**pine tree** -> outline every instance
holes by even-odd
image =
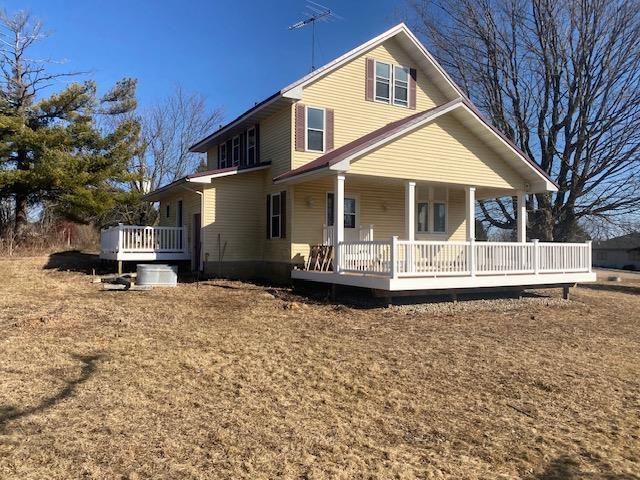
[[[0,54],[1,67],[0,78],[0,198],[13,197],[15,204],[14,232],[20,237],[27,223],[29,208],[47,202],[61,216],[78,221],[84,221],[110,208],[128,193],[121,187],[132,178],[127,167],[138,146],[139,126],[137,121],[126,115],[136,108],[135,92],[136,80],[124,79],[102,97],[98,96],[95,82],[72,83],[60,92],[46,96],[53,80],[78,73],[50,73],[42,62],[30,60],[27,55],[34,43],[43,38],[41,24],[23,11],[9,17],[4,11],[0,16],[0,24],[7,32]]]

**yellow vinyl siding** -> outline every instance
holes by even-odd
[[[451,115],[446,115],[422,127],[396,139],[366,154],[352,163],[349,171],[353,173],[395,178],[406,178],[451,184],[474,185],[481,187],[508,188],[523,189],[524,180],[503,160],[474,134],[460,123]]]
[[[164,198],[160,202],[160,207],[158,225],[163,226],[173,227],[177,226],[177,205],[180,199],[183,203],[183,226],[186,230],[187,236],[187,244],[189,252],[192,252],[193,246],[193,215],[200,212],[200,197],[197,193],[185,190],[184,192],[180,192]],[[166,205],[170,204],[170,216],[166,218]]]
[[[374,240],[387,240],[396,235],[401,239],[405,238],[404,184],[400,182],[390,183],[354,177],[347,175],[345,182],[345,197],[354,196],[357,200],[358,219],[357,226],[373,225]],[[326,222],[326,195],[333,190],[333,180],[327,177],[315,181],[298,184],[293,187],[293,226],[291,251],[292,259],[295,263],[303,263],[309,251],[309,246],[322,243],[323,226]],[[443,234],[418,234],[416,240],[454,240],[464,241],[466,237],[465,210],[465,194],[463,190],[449,189],[447,201],[447,232]]]
[[[261,122],[260,123],[260,162],[271,162],[271,178],[279,175],[291,169],[292,139],[292,109],[290,105]]]
[[[366,59],[369,58],[411,68],[417,68],[415,63],[395,39],[390,39],[372,50],[363,54],[304,88],[301,102],[306,105],[330,108],[334,110],[334,144],[337,148],[391,122],[447,102],[449,100],[433,85],[422,71],[417,71],[416,109],[365,100],[366,72]],[[293,151],[293,168],[297,168],[319,156],[319,153]]]

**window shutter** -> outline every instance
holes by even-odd
[[[255,163],[258,164],[260,163],[260,141],[259,128],[259,124],[255,124],[255,142],[256,148],[255,159]]]
[[[305,109],[304,105],[300,104],[296,104],[295,115],[295,151],[305,151],[305,128],[306,130],[305,121]]]
[[[282,191],[280,194],[280,220],[281,224],[280,233],[280,238],[286,238],[286,226],[287,220],[286,207],[287,203],[286,196],[286,191]]]
[[[269,239],[271,238],[271,195],[267,194],[266,197],[266,238]]]
[[[326,120],[325,135],[326,133],[325,146],[325,151],[328,152],[334,150],[334,110],[326,108],[325,112]]]
[[[409,98],[408,105],[410,109],[416,109],[416,90],[417,86],[416,82],[417,78],[417,73],[416,69],[410,68],[409,89]]]
[[[219,143],[218,147],[217,156],[217,162],[218,168],[222,168],[221,163],[221,146]]]
[[[373,101],[374,97],[374,59],[370,58],[366,58],[366,81],[365,96],[365,100],[369,101]]]

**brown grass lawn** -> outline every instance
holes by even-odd
[[[342,307],[296,297],[291,293],[238,282],[216,281],[147,292],[105,292],[84,273],[44,268],[47,257],[0,259],[0,479],[136,478],[411,478],[640,479],[640,287],[578,289],[570,302],[560,301],[558,291],[545,291],[539,298],[384,308]]]

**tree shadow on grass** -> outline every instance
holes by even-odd
[[[103,262],[101,262],[97,254],[86,253],[78,250],[69,250],[50,254],[48,260],[43,269],[47,270],[70,271],[88,274],[92,274],[95,269],[95,273],[105,273],[109,271],[109,267]],[[111,267],[110,271],[113,271],[113,267]]]
[[[0,434],[4,433],[8,423],[14,420],[45,411],[55,406],[60,402],[74,395],[78,386],[84,383],[92,377],[95,372],[97,367],[96,363],[105,356],[97,353],[96,355],[72,355],[73,358],[80,361],[83,365],[80,374],[77,379],[66,381],[66,384],[59,392],[52,396],[44,399],[38,404],[32,407],[21,409],[14,406],[0,406]]]
[[[572,458],[566,455],[557,458],[548,464],[544,471],[532,478],[539,480],[640,480],[640,477],[630,474],[618,474],[605,470],[609,470],[608,466],[590,456],[589,461],[604,473],[592,473],[583,471],[580,467],[579,462]]]
[[[611,291],[624,293],[636,295],[640,295],[640,285],[630,285],[610,284],[594,283],[592,284],[584,284],[580,285],[580,289],[581,288],[600,291]]]

